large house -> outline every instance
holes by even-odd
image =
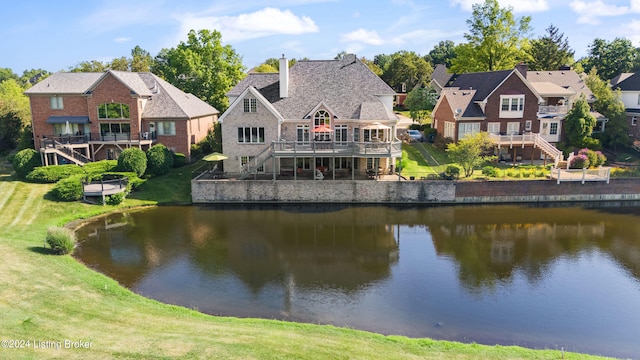
[[[191,145],[203,139],[216,121],[219,112],[213,107],[191,94],[186,94],[152,73],[135,73],[109,70],[103,73],[54,73],[24,92],[30,100],[35,147],[41,151],[44,165],[67,163],[80,164],[101,159],[116,159],[122,150],[133,146],[145,150],[156,143],[162,143],[174,152],[183,153],[189,158]]]
[[[625,106],[626,110],[626,114],[629,126],[629,136],[637,143],[640,139],[640,72],[636,73],[624,73],[617,76],[611,81],[611,85],[614,90],[619,89],[621,93],[621,99]]]
[[[229,92],[230,107],[220,118],[222,131],[223,151],[229,158],[224,164],[227,173],[240,173],[240,179],[252,174],[264,173],[276,175],[289,175],[296,179],[315,175],[315,179],[342,177],[352,177],[363,174],[394,172],[395,159],[401,158],[401,142],[395,137],[397,120],[393,110],[395,92],[354,55],[348,55],[339,60],[299,61],[289,69],[286,57],[281,57],[279,73],[251,73]]]
[[[562,158],[562,153],[552,145],[562,140],[563,121],[573,104],[582,95],[590,102],[594,100],[593,95],[578,74],[566,67],[557,71],[527,71],[527,65],[520,64],[512,70],[458,74],[449,74],[441,67],[436,67],[431,85],[441,94],[433,112],[434,126],[440,135],[457,141],[467,135],[482,131],[488,132],[498,146],[497,154],[502,159],[508,160],[527,159],[551,159],[557,164]],[[598,121],[597,130],[603,132],[606,119],[599,114],[592,113]]]

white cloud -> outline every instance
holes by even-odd
[[[341,35],[340,42],[355,43],[365,44],[372,45],[380,45],[385,44],[383,40],[376,31],[368,31],[362,28],[346,34]]]
[[[512,7],[515,13],[523,13],[540,12],[549,10],[549,5],[548,0],[499,0],[500,7]],[[480,4],[484,2],[481,0],[450,0],[451,6],[460,6],[463,10],[468,11],[472,11],[472,6],[475,4]]]
[[[640,20],[632,20],[631,22],[623,24],[619,28],[621,32],[620,36],[628,39],[636,46],[640,46]]]
[[[193,14],[182,15],[178,18],[181,23],[180,30],[181,34],[187,34],[190,29],[215,29],[221,33],[225,42],[245,40],[280,34],[293,35],[308,33],[318,32],[319,28],[311,18],[306,16],[298,16],[294,14],[289,10],[282,10],[268,7],[255,12],[242,14],[235,16],[200,16]]]
[[[579,15],[577,22],[584,24],[599,24],[600,22],[599,17],[616,16],[624,15],[630,13],[632,9],[636,12],[640,12],[640,1],[632,0],[631,7],[627,6],[620,6],[607,4],[600,0],[593,1],[573,0],[569,5],[572,10]]]
[[[131,40],[131,38],[129,37],[118,37],[114,39],[114,42],[119,43],[123,43],[130,42]]]

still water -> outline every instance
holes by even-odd
[[[382,333],[482,343],[547,348],[640,359],[640,207],[607,208],[498,206],[409,208],[320,206],[251,208],[227,207],[163,207],[119,213],[96,219],[77,231],[81,244],[74,254],[79,260],[144,296],[218,315],[257,317],[343,326]]]

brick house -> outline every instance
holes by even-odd
[[[627,119],[629,127],[629,135],[633,140],[637,147],[640,148],[640,72],[636,73],[624,73],[617,76],[611,81],[611,85],[614,90],[619,89],[621,93],[621,99],[625,106]]]
[[[440,91],[440,96],[433,112],[433,125],[439,134],[457,141],[468,134],[473,134],[481,131],[488,132],[497,146],[496,154],[502,160],[543,159],[551,159],[557,164],[562,158],[562,153],[553,145],[563,139],[563,121],[568,111],[579,97],[583,96],[589,101],[593,101],[593,95],[578,74],[567,68],[556,71],[527,71],[527,65],[521,64],[512,70],[446,75],[441,70],[431,83]],[[606,120],[600,114],[592,113],[598,121],[597,128],[603,131]]]
[[[301,176],[317,173],[319,178],[352,177],[361,174],[393,172],[396,159],[401,157],[401,143],[396,137],[396,125],[398,120],[393,111],[395,92],[354,55],[347,55],[342,60],[299,61],[289,69],[286,58],[280,58],[280,73],[251,73],[228,93],[230,106],[220,118],[222,133],[223,151],[229,158],[223,162],[227,173],[240,173],[240,179],[255,173],[290,175],[296,179]]]
[[[103,73],[55,73],[24,92],[30,100],[35,148],[40,150],[45,165],[64,163],[75,163],[80,164],[101,159],[116,159],[123,149],[137,147],[144,150],[157,143],[162,143],[174,152],[183,153],[190,159],[190,145],[202,140],[216,121],[219,111],[193,95],[185,93],[153,74],[116,71],[109,70]]]

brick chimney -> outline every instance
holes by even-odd
[[[289,74],[288,61],[283,54],[279,61],[279,80],[280,98],[287,98],[288,96]]]
[[[517,65],[516,65],[515,69],[518,70],[525,79],[527,78],[528,65],[522,62]]]

